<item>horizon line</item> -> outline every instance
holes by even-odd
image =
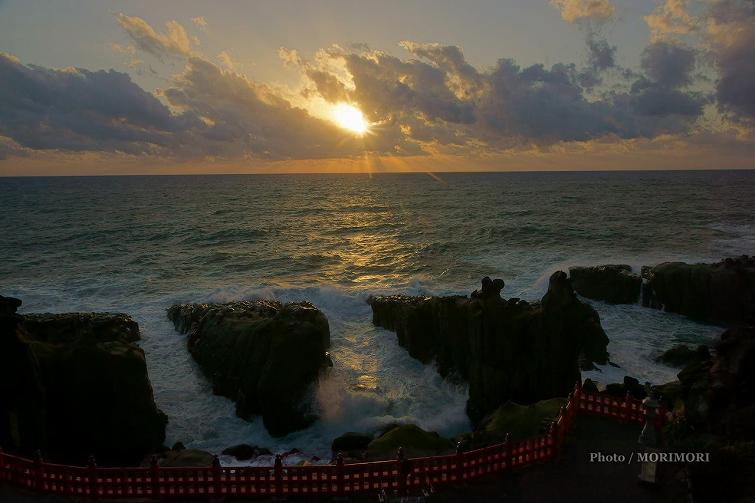
[[[397,174],[401,175],[410,174],[488,174],[529,173],[622,173],[645,172],[721,172],[744,171],[755,171],[755,167],[748,167],[742,168],[735,167],[731,168],[665,168],[661,169],[651,168],[621,169],[574,169],[530,170],[465,170],[461,171],[447,170],[436,171],[428,170],[401,170],[379,171],[280,171],[236,172],[210,172],[206,173],[190,172],[164,173],[113,173],[91,174],[34,174],[14,175],[0,174],[0,179],[19,178],[48,178],[121,177],[184,176],[223,176],[294,175],[380,175]]]

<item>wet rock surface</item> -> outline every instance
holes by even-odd
[[[6,449],[30,455],[39,448],[48,459],[75,464],[85,464],[90,454],[94,454],[100,464],[136,465],[145,455],[158,450],[164,440],[167,417],[156,407],[147,371],[144,352],[136,344],[140,337],[138,324],[125,314],[113,313],[14,314],[20,302],[1,298],[0,303],[0,444]]]
[[[461,296],[439,297],[384,296],[370,298],[374,324],[396,332],[400,345],[406,348],[412,356],[426,363],[436,361],[439,372],[445,376],[455,375],[469,382],[468,416],[476,423],[509,400],[526,404],[549,398],[567,395],[580,377],[580,363],[606,363],[608,339],[601,327],[597,311],[577,298],[565,273],[559,271],[551,276],[548,291],[540,302],[530,304],[516,299],[504,300],[496,287],[503,284],[484,278],[482,288],[470,298]]]
[[[643,276],[646,282],[643,286],[643,305],[685,315],[695,319],[718,322],[755,324],[755,257],[742,256],[735,258],[728,258],[714,264],[690,264],[679,262],[668,262],[652,267],[644,267]]]
[[[695,361],[702,360],[706,360],[710,358],[710,351],[708,347],[704,345],[699,345],[695,349],[685,344],[678,344],[664,352],[656,358],[656,361],[674,367],[682,368]]]
[[[311,389],[321,371],[330,364],[326,353],[330,340],[328,321],[322,313],[308,302],[282,304],[275,301],[257,300],[218,304],[185,304],[172,306],[168,311],[168,317],[179,332],[189,333],[188,346],[190,353],[213,384],[215,393],[228,397],[236,402],[236,413],[245,419],[255,414],[261,415],[266,429],[274,436],[282,436],[307,426],[316,419],[311,406]]]
[[[639,275],[633,274],[630,265],[604,265],[589,267],[569,267],[569,276],[573,287],[576,292],[584,297],[613,304],[634,304],[640,299],[642,280]]]

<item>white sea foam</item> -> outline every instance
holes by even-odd
[[[130,313],[140,324],[148,367],[158,405],[169,415],[168,440],[215,451],[243,442],[268,447],[279,453],[298,447],[303,453],[290,459],[328,458],[331,439],[347,430],[368,431],[393,422],[410,421],[449,436],[470,428],[464,410],[467,390],[442,380],[431,366],[422,365],[397,345],[395,334],[372,326],[366,296],[371,293],[466,294],[478,287],[481,276],[502,277],[506,282],[503,296],[537,300],[545,293],[551,273],[575,265],[627,263],[635,269],[669,260],[714,261],[752,251],[754,246],[755,176],[750,172],[710,173],[653,173],[466,174],[444,175],[447,185],[429,184],[427,175],[331,175],[305,176],[0,179],[0,294],[21,297],[23,312],[118,311]],[[176,302],[226,301],[256,297],[313,301],[329,318],[335,366],[314,391],[321,419],[310,428],[279,439],[270,438],[258,418],[248,422],[236,417],[232,401],[216,396],[186,350],[186,337],[175,332],[164,311]],[[643,381],[662,382],[673,379],[677,371],[654,362],[656,355],[679,342],[706,343],[722,329],[695,323],[680,316],[635,306],[613,306],[594,302],[610,341],[611,365],[588,375],[603,383],[619,380],[627,373]]]

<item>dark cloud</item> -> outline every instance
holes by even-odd
[[[410,56],[401,58],[361,45],[346,50],[335,46],[319,52],[311,64],[294,51],[281,49],[281,58],[308,78],[305,95],[333,103],[344,101],[357,104],[372,125],[370,134],[358,138],[298,107],[275,90],[234,72],[231,60],[226,70],[192,52],[192,43],[180,23],[168,22],[164,33],[157,32],[142,19],[121,14],[116,17],[136,48],[159,57],[179,56],[187,65],[158,96],[143,90],[126,74],[114,71],[56,70],[24,65],[10,56],[0,56],[0,157],[31,149],[121,152],[138,155],[157,155],[177,159],[312,159],[359,156],[366,152],[387,155],[421,154],[441,150],[456,152],[485,152],[517,147],[603,139],[655,138],[667,134],[685,134],[692,130],[710,98],[692,89],[697,51],[676,43],[656,41],[644,50],[639,73],[617,66],[617,48],[608,43],[598,29],[587,25],[587,64],[521,65],[510,59],[501,59],[491,68],[481,70],[468,63],[460,47],[407,41],[400,43]],[[753,117],[752,92],[745,93],[754,73],[743,42],[751,41],[752,30],[738,30],[734,36],[714,38],[716,63],[722,76],[717,85],[719,108],[737,117]],[[579,23],[603,23],[614,14],[608,1],[569,1],[555,2],[566,19]],[[741,3],[726,0],[717,5],[717,24],[728,27],[742,21]],[[621,83],[609,89],[598,87],[610,77]]]
[[[407,61],[379,52],[372,52],[363,54],[348,54],[344,56],[346,67],[352,76],[355,85],[354,98],[373,121],[379,121],[400,114],[421,114],[423,118],[431,121],[438,120],[456,123],[471,123],[475,121],[473,104],[458,98],[447,83],[447,76],[455,77],[450,68],[436,64],[417,60]]]
[[[718,80],[716,84],[716,94],[719,109],[730,117],[755,126],[755,72],[755,58],[752,51],[755,46],[755,2],[748,0],[724,0],[715,3],[711,8],[708,16],[709,24],[708,34],[713,58],[718,72]]]
[[[348,99],[348,92],[343,83],[335,76],[325,71],[312,68],[307,68],[306,73],[307,77],[314,83],[317,91],[325,100],[332,102],[336,102],[343,101]]]
[[[379,152],[391,151],[396,146],[382,137],[353,138],[347,135],[331,122],[315,118],[302,109],[294,107],[287,101],[266,87],[253,82],[233,72],[223,71],[215,65],[198,57],[191,57],[184,73],[177,78],[174,86],[165,91],[166,98],[171,105],[183,110],[189,110],[204,122],[205,127],[193,132],[201,148],[209,151],[212,155],[239,156],[273,159],[291,159],[336,157],[360,154],[365,150],[373,150]]]
[[[605,39],[601,39],[594,36],[589,36],[587,43],[589,52],[588,53],[588,63],[591,68],[597,71],[601,71],[613,68],[616,64],[615,58],[617,49],[616,46],[611,46]]]
[[[647,116],[664,116],[675,115],[697,117],[702,114],[702,108],[707,101],[704,95],[700,93],[688,93],[644,79],[640,79],[633,84],[632,89],[634,106],[639,114]]]
[[[0,137],[6,137],[16,144],[29,149],[53,149],[65,151],[93,151],[120,152],[137,155],[156,155],[186,159],[202,157],[288,159],[339,157],[361,154],[366,150],[396,153],[397,141],[404,141],[391,135],[358,139],[346,135],[331,122],[312,117],[306,111],[294,107],[271,91],[232,72],[225,72],[211,62],[190,56],[186,69],[164,93],[168,103],[181,113],[176,113],[154,96],[133,83],[128,75],[113,70],[93,72],[82,69],[55,70],[24,65],[12,57],[0,54]],[[0,146],[0,151],[4,157],[18,151],[11,142],[5,141]]]
[[[93,72],[82,69],[53,70],[35,66],[26,66],[8,55],[0,54],[0,118],[0,134],[10,137],[22,146],[35,149],[94,150],[150,153],[158,146],[165,146],[173,142],[175,134],[187,126],[184,118],[175,116],[157,99],[132,82],[129,75],[111,70]]]
[[[696,51],[691,48],[667,42],[662,41],[651,44],[644,49],[641,58],[641,65],[650,80],[655,81],[660,87],[675,88],[691,84],[696,62]]]
[[[494,147],[504,147],[526,143],[546,144],[564,141],[582,141],[608,136],[617,136],[622,138],[649,137],[688,130],[702,111],[703,99],[698,95],[669,88],[645,76],[625,93],[616,93],[597,99],[588,99],[584,80],[585,72],[574,65],[556,64],[549,68],[539,64],[522,68],[511,59],[502,59],[490,71],[479,71],[467,63],[458,48],[404,43],[405,48],[422,59],[405,61],[379,52],[353,53],[336,56],[344,59],[355,84],[351,97],[376,121],[389,119],[405,126],[413,139],[424,142],[433,141],[442,144],[487,144]],[[613,47],[598,43],[594,69],[603,70],[615,66]]]
[[[616,57],[617,47],[609,44],[605,39],[600,37],[596,32],[588,29],[586,39],[587,51],[587,67],[582,70],[579,75],[579,83],[586,89],[591,89],[599,85],[603,82],[603,75],[606,71],[617,68]]]

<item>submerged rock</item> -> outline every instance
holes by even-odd
[[[216,393],[233,399],[236,403],[236,413],[244,419],[254,414],[261,414],[266,429],[274,436],[282,436],[311,424],[315,419],[308,397],[308,390],[317,379],[320,371],[329,365],[326,353],[330,340],[328,321],[322,313],[308,302],[282,304],[276,301],[259,300],[217,304],[187,304],[171,306],[167,315],[179,332],[189,332],[188,345],[190,353],[213,384]]]
[[[399,447],[403,448],[404,456],[408,458],[444,454],[452,452],[455,446],[451,440],[441,437],[437,432],[428,432],[413,424],[396,426],[370,442],[367,449],[369,459],[396,459]]]
[[[570,267],[569,272],[570,280],[575,291],[584,297],[614,304],[633,304],[639,300],[642,282],[640,276],[632,273],[630,265],[605,265],[589,267]]]
[[[592,307],[578,300],[564,272],[556,272],[551,276],[548,291],[540,303],[513,302],[502,299],[495,290],[493,281],[473,298],[459,296],[441,297],[382,296],[369,298],[374,324],[396,332],[400,345],[406,348],[412,356],[424,362],[436,361],[439,372],[444,376],[457,375],[469,383],[468,415],[475,423],[509,400],[525,404],[548,398],[567,395],[580,378],[579,361],[606,363],[608,339],[601,327],[598,314]]]
[[[643,286],[643,305],[685,315],[696,319],[722,322],[755,324],[755,257],[742,256],[737,258],[729,258],[714,264],[690,264],[679,262],[664,263],[651,268],[645,268],[643,275],[647,283]]]
[[[29,455],[39,448],[50,459],[70,463],[85,464],[89,454],[94,454],[100,464],[137,464],[145,455],[158,450],[164,441],[167,418],[156,406],[147,372],[144,352],[134,343],[139,340],[138,324],[125,314],[105,313],[81,313],[14,315],[5,310],[0,317],[0,446]]]

